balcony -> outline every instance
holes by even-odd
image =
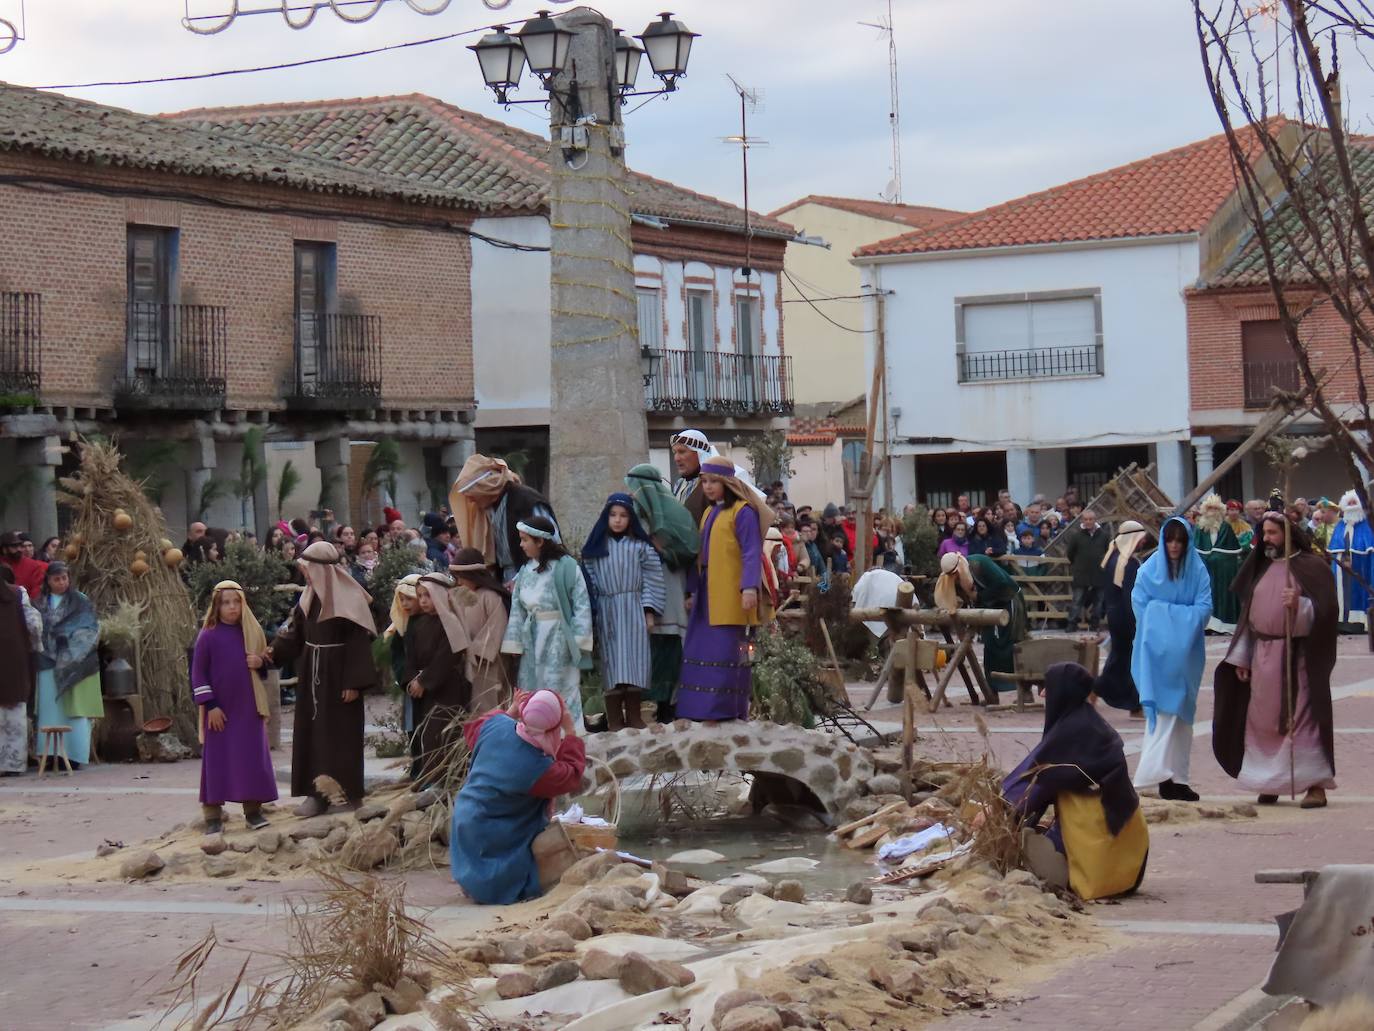
[[[984,351],[958,354],[959,382],[964,383],[1068,377],[1099,376],[1103,374],[1101,348],[1095,345],[1073,347],[1060,347],[1025,350]]]
[[[1276,392],[1295,393],[1299,387],[1299,373],[1296,360],[1276,361],[1242,361],[1245,409],[1263,409],[1268,407]]]
[[[36,401],[41,382],[42,303],[38,293],[0,292],[0,407],[14,406],[30,399]]]
[[[702,355],[692,351],[655,349],[652,353],[659,358],[653,378],[646,388],[646,408],[658,412],[714,414],[724,416],[779,415],[791,414],[794,407],[792,376],[789,356],[745,355],[711,352]]]
[[[381,372],[381,317],[373,315],[297,312],[295,316],[295,335],[293,379],[287,392],[288,408],[299,411],[358,411],[379,407],[382,395]]]
[[[136,410],[212,412],[224,407],[226,390],[227,326],[226,308],[216,306],[129,301],[126,306],[126,374],[115,382],[115,402],[118,408]]]

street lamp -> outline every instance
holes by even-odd
[[[506,105],[508,91],[517,88],[526,62],[526,56],[520,40],[510,35],[506,25],[493,26],[492,33],[484,36],[474,45],[467,47],[477,55],[485,84],[494,91],[498,102]]]
[[[676,89],[676,79],[685,76],[692,43],[699,35],[690,31],[680,22],[673,19],[671,12],[662,12],[659,22],[651,23],[638,38],[643,44],[655,75],[664,82],[664,92],[670,92]]]
[[[655,380],[663,355],[646,345],[642,345],[640,351],[640,362],[642,379],[646,388]]]
[[[468,48],[477,55],[484,80],[502,105],[546,103],[557,98],[564,107],[580,114],[581,106],[578,96],[578,71],[575,61],[567,93],[556,90],[553,81],[566,67],[574,33],[562,27],[549,11],[539,11],[512,36],[505,25],[493,26],[493,31]],[[643,47],[614,29],[611,76],[606,83],[614,108],[617,98],[622,106],[629,97],[657,95],[676,91],[678,78],[685,76],[692,43],[699,34],[690,31],[667,11],[635,38],[641,41]],[[549,96],[525,100],[511,100],[508,94],[516,89],[526,62]],[[662,81],[661,90],[634,91],[641,59],[647,53],[654,75]]]

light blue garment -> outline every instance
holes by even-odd
[[[517,735],[516,722],[505,713],[490,716],[480,728],[472,756],[470,769],[453,806],[450,836],[451,877],[479,904],[510,904],[541,895],[538,872],[531,848],[533,840],[549,824],[549,801],[529,793],[555,760]]]
[[[1157,713],[1173,714],[1191,724],[1195,718],[1196,703],[1205,661],[1204,632],[1212,610],[1211,581],[1205,563],[1194,547],[1191,528],[1182,518],[1174,517],[1161,530],[1159,546],[1140,568],[1131,597],[1137,625],[1130,669],[1147,717],[1147,728],[1153,731]],[[1170,523],[1179,523],[1187,533],[1187,542],[1177,578],[1170,578],[1164,532]]]
[[[41,728],[47,726],[71,726],[71,730],[63,735],[67,756],[71,762],[84,765],[89,762],[91,735],[91,719],[67,715],[66,709],[58,695],[53,668],[39,670],[37,678],[37,726]],[[50,758],[50,768],[53,762]]]

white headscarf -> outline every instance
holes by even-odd
[[[1120,524],[1116,535],[1110,544],[1101,565],[1105,569],[1112,554],[1117,554],[1121,556],[1117,563],[1113,578],[1115,586],[1122,587],[1128,561],[1149,533],[1142,524],[1134,520],[1127,520]]]
[[[470,643],[466,629],[454,606],[452,593],[455,583],[446,573],[429,573],[421,576],[416,591],[423,590],[428,594],[435,608],[435,613],[443,627],[452,652],[456,654],[467,649]]]

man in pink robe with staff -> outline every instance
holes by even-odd
[[[1259,804],[1275,804],[1281,794],[1304,793],[1301,808],[1325,807],[1327,789],[1334,788],[1334,735],[1330,676],[1335,663],[1339,611],[1334,579],[1327,563],[1313,551],[1307,531],[1276,512],[1267,512],[1260,520],[1252,552],[1232,583],[1243,607],[1230,650],[1215,673],[1214,754],[1225,771],[1247,789],[1257,791]]]

